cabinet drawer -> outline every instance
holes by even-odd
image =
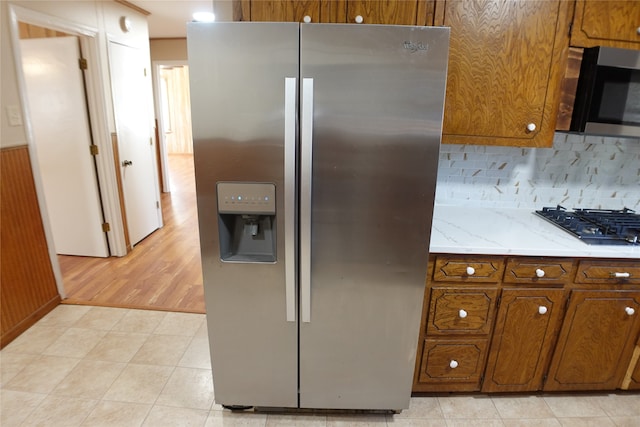
[[[486,356],[487,340],[478,339],[472,340],[430,340],[425,341],[418,381],[422,383],[472,383],[470,390],[479,388],[480,377],[484,369],[484,364]]]
[[[500,257],[479,257],[461,256],[457,257],[447,256],[440,256],[436,258],[433,276],[433,281],[444,281],[467,282],[472,283],[476,282],[489,283],[496,283],[501,280],[504,269],[504,260]]]
[[[636,260],[632,261],[604,260],[602,261],[590,260],[580,261],[575,280],[576,283],[601,283],[640,284],[640,261]]]
[[[427,335],[458,334],[486,334],[490,332],[495,309],[495,303],[497,295],[497,289],[440,288],[436,287],[431,290],[429,317],[427,328]]]
[[[512,258],[507,261],[505,269],[504,280],[505,283],[534,283],[539,284],[547,282],[552,283],[561,283],[571,281],[574,268],[574,261],[565,259],[541,258]]]

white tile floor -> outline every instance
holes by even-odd
[[[487,426],[640,426],[640,393],[605,393],[594,395],[495,396],[479,395],[448,395],[412,398],[410,408],[397,415],[279,415],[259,413],[232,413],[215,404],[204,315],[83,306],[61,305],[0,352],[0,423],[3,427],[18,426],[253,426],[383,426],[387,425],[420,427]]]

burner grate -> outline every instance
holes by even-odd
[[[626,208],[619,210],[585,209],[575,209],[571,211],[559,205],[555,207],[545,207],[535,213],[587,243],[592,244],[638,245],[640,238],[640,216],[630,209]]]

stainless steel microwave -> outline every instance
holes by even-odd
[[[587,134],[628,137],[640,137],[640,50],[635,50],[604,47],[585,48],[584,50],[571,122],[570,130]]]

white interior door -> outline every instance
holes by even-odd
[[[38,163],[42,178],[46,204],[57,254],[103,257],[110,256],[105,234],[102,230],[103,217],[94,161],[90,153],[91,138],[82,73],[79,67],[80,50],[77,36],[20,40],[23,70],[26,83],[30,120],[34,137]]]
[[[126,215],[130,241],[132,245],[137,243],[162,225],[157,177],[157,170],[153,140],[151,83],[145,71],[144,56],[139,49],[111,42],[109,48],[112,91],[113,95],[115,120],[118,137],[118,146],[121,168]]]

